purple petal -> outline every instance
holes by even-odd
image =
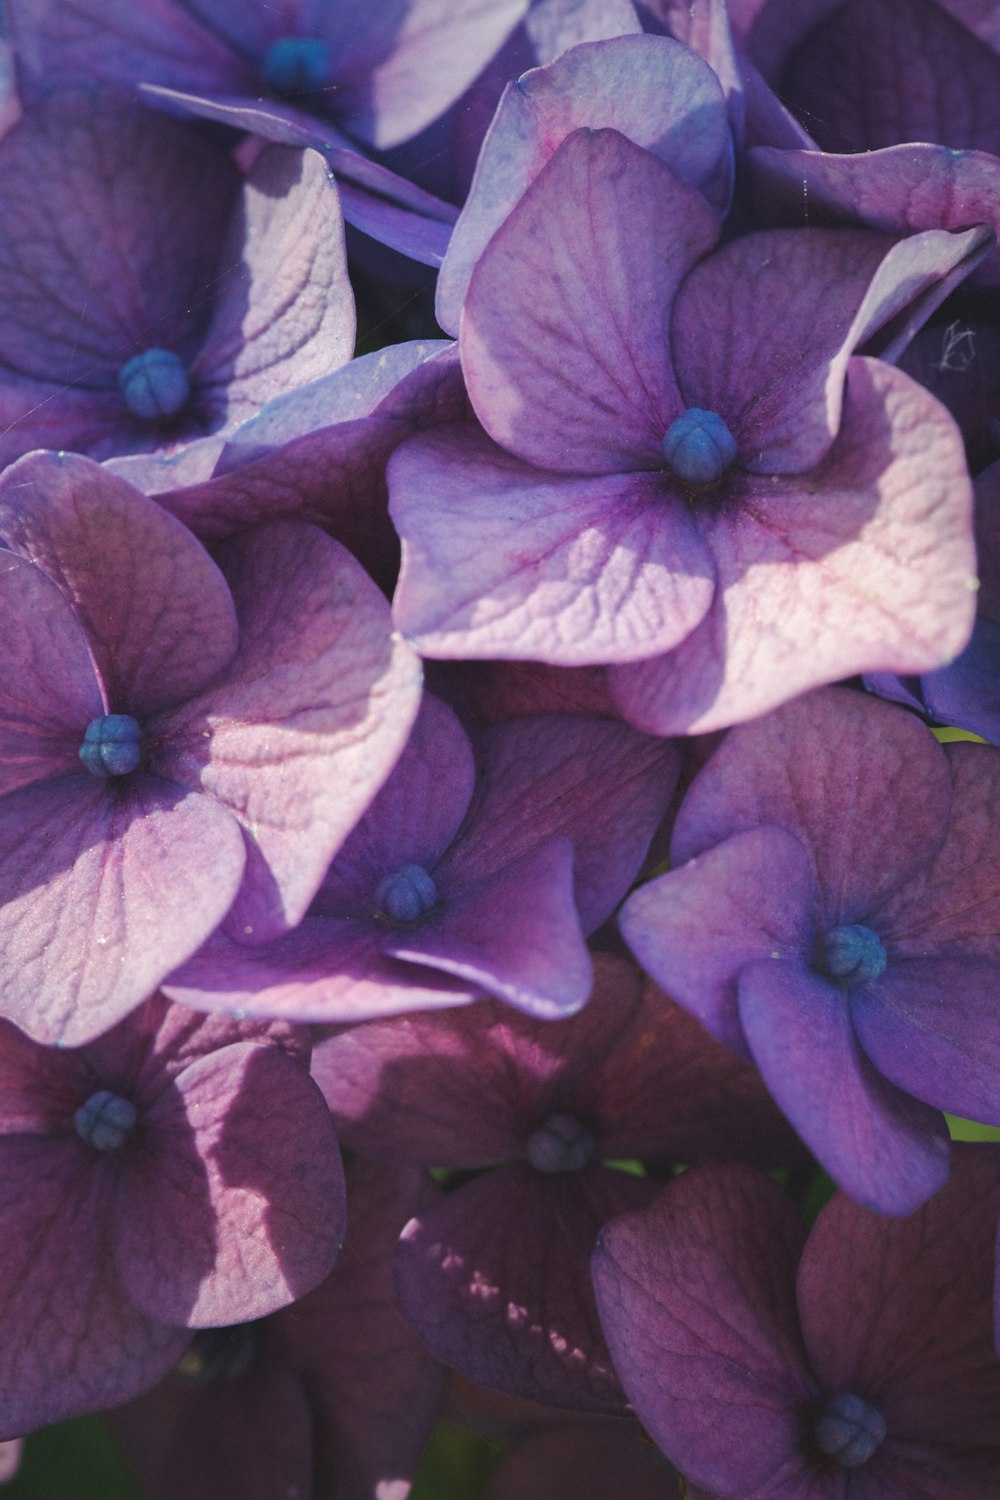
[[[39,1041],[75,1047],[99,1035],[145,998],[169,971],[189,956],[221,921],[238,890],[246,858],[237,821],[210,800],[144,775],[131,776],[127,794],[112,799],[83,772],[23,789],[5,799],[0,829],[0,866],[3,902],[0,913],[4,953],[3,1012]]]
[[[78,749],[86,724],[106,711],[86,640],[64,595],[40,570],[10,552],[0,553],[0,635],[6,645],[0,668],[0,795],[44,778],[79,770]]]
[[[891,1438],[903,1444],[990,1445],[995,1455],[995,1415],[1000,1394],[1000,1369],[993,1344],[992,1287],[996,1225],[1000,1209],[1000,1151],[993,1145],[957,1145],[950,1180],[916,1213],[903,1221],[883,1219],[838,1196],[819,1214],[799,1268],[798,1297],[803,1330],[813,1367],[828,1390],[861,1390],[887,1420]]]
[[[438,282],[436,307],[439,324],[456,335],[472,272],[490,240],[564,139],[578,128],[612,128],[662,159],[685,182],[699,188],[714,172],[729,146],[726,119],[717,78],[701,60],[668,38],[607,33],[608,41],[577,37],[571,52],[558,57],[507,85],[482,148],[468,199],[452,236]],[[607,0],[597,8],[602,26],[608,23]],[[539,28],[539,6],[529,14]],[[578,6],[568,22],[579,25]]]
[[[941,722],[966,728],[996,744],[1000,742],[1000,625],[980,614],[977,618],[969,645],[951,664],[925,676],[922,685],[924,702],[929,715]]]
[[[0,530],[5,546],[34,562],[59,586],[72,603],[100,674],[110,711],[146,715],[188,697],[226,667],[236,651],[237,625],[229,590],[215,563],[188,531],[153,502],[88,459],[69,454],[35,454],[10,467],[0,479]]]
[[[234,813],[251,837],[247,878],[232,918],[235,930],[249,930],[262,942],[295,925],[302,917],[334,852],[355,824],[395,763],[419,705],[420,666],[403,642],[392,637],[385,599],[344,549],[315,528],[299,522],[274,522],[229,540],[219,550],[240,619],[240,650],[223,680],[160,721],[159,770],[182,784],[202,788]]]
[[[141,1120],[141,1154],[126,1158],[116,1237],[116,1265],[134,1305],[166,1324],[209,1327],[247,1321],[277,1310],[313,1288],[329,1273],[343,1237],[345,1200],[339,1151],[326,1103],[301,1066],[279,1049],[244,1043],[198,1059],[176,1076],[175,1084]]]
[[[5,1393],[0,1432],[11,1438],[64,1419],[119,1404],[161,1379],[182,1355],[190,1337],[186,1330],[165,1327],[133,1309],[115,1273],[111,1242],[114,1208],[114,1179],[76,1137],[7,1138],[0,1145],[3,1185],[2,1209],[6,1247],[0,1271],[0,1303],[4,1310],[0,1357],[0,1377]]]
[[[602,1325],[626,1393],[647,1431],[685,1475],[710,1490],[732,1495],[756,1491],[800,1445],[801,1405],[818,1394],[803,1352],[794,1306],[793,1281],[804,1234],[790,1200],[764,1176],[744,1167],[699,1167],[681,1175],[649,1208],[604,1227],[591,1266]]]
[[[572,847],[568,839],[554,838],[537,845],[492,874],[468,885],[459,873],[453,874],[446,861],[434,874],[445,907],[442,919],[385,942],[385,951],[394,957],[434,968],[493,994],[531,1015],[554,1018],[578,1011],[591,991],[592,971],[573,897]]]
[[[844,418],[839,437],[822,465],[807,476],[767,479],[749,476],[730,480],[737,513],[706,512],[703,523],[718,572],[715,604],[684,642],[663,658],[612,668],[612,688],[624,714],[635,726],[661,734],[702,732],[754,717],[807,689],[859,672],[888,670],[904,674],[929,670],[954,657],[967,643],[974,612],[965,460],[957,432],[944,409],[905,376],[877,361],[854,359],[850,364]]]
[[[233,224],[223,262],[238,269],[228,275],[195,370],[206,398],[229,425],[253,415],[263,403],[293,387],[329,374],[350,360],[355,338],[354,304],[346,267],[342,219],[336,187],[320,154],[310,151],[300,153],[276,147],[263,150],[245,182],[241,207]]]
[[[946,754],[926,728],[910,715],[854,692],[836,688],[817,691],[731,733],[687,794],[674,827],[671,856],[675,865],[710,849],[718,842],[762,823],[773,824],[794,835],[813,855],[825,915],[830,923],[859,921],[924,868],[943,840],[953,802]],[[919,786],[919,809],[915,804],[913,787]]]
[[[802,841],[774,826],[749,828],[639,888],[626,900],[619,919],[622,935],[637,958],[659,985],[701,1021],[710,1034],[745,1058],[749,1055],[738,1014],[738,979],[745,965],[758,959],[793,960],[811,944],[819,913],[813,864]],[[673,856],[675,863],[683,857],[683,843]],[[695,790],[709,780],[707,773]]]
[[[661,475],[630,474],[565,479],[528,467],[493,445],[475,427],[445,427],[407,442],[389,462],[391,512],[403,542],[403,565],[393,610],[399,626],[428,656],[537,659],[568,667],[603,661],[629,661],[682,640],[704,617],[713,593],[713,564],[686,502]]]
[[[599,1327],[588,1272],[589,1253],[599,1229],[611,1216],[649,1201],[651,1184],[598,1166],[549,1178],[520,1165],[496,1168],[460,1188],[406,1225],[394,1265],[401,1305],[411,1322],[434,1356],[482,1385],[559,1406],[598,1411],[619,1411],[624,1403]]]
[[[739,1012],[746,1040],[773,1096],[810,1149],[844,1192],[882,1213],[897,1216],[911,1213],[942,1186],[948,1175],[948,1132],[941,1114],[905,1094],[881,1077],[860,1049],[841,987],[801,966],[758,960],[744,967],[739,978]]]
[[[567,473],[599,474],[662,469],[661,439],[682,406],[668,357],[670,310],[678,285],[693,263],[714,245],[719,219],[696,190],[681,181],[660,160],[613,130],[573,132],[544,167],[484,251],[471,280],[463,314],[460,344],[470,398],[485,429],[506,449],[533,464]]]

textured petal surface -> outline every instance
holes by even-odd
[[[641,473],[574,478],[551,475],[510,457],[471,426],[446,428],[406,443],[389,462],[391,512],[403,542],[403,567],[393,609],[398,625],[426,656],[536,659],[568,667],[634,659],[682,640],[704,617],[712,601],[714,573],[711,557],[683,496],[662,475]]]
[[[829,1390],[858,1390],[888,1420],[890,1438],[907,1444],[996,1445],[995,1413],[1000,1392],[1000,1370],[992,1340],[992,1282],[996,1220],[1000,1211],[1000,1150],[993,1144],[956,1146],[951,1178],[931,1201],[905,1221],[887,1221],[838,1196],[818,1217],[799,1269],[798,1296],[804,1336],[817,1374]]]
[[[258,1318],[298,1298],[328,1275],[343,1237],[345,1217],[344,1183],[337,1142],[323,1097],[302,1068],[279,1049],[246,1044],[223,1049],[191,1063],[142,1121],[138,1151],[127,1158],[116,1239],[116,1264],[134,1305],[165,1323],[190,1327],[223,1325]]]
[[[322,377],[349,361],[355,337],[354,303],[347,272],[338,191],[320,154],[273,147],[259,155],[248,177],[225,253],[226,279],[195,371],[206,403],[219,408],[220,417],[229,425],[253,415],[263,403],[293,387]]]
[[[177,702],[199,689],[228,665],[236,649],[237,625],[231,595],[217,566],[190,533],[151,500],[89,460],[70,454],[33,454],[6,471],[0,481],[0,535],[7,547],[32,561],[55,582],[71,602],[95,660],[110,712],[145,715]]]
[[[790,1201],[769,1180],[745,1167],[704,1167],[683,1174],[645,1211],[617,1220],[602,1231],[593,1260],[593,1274],[602,1325],[626,1393],[647,1431],[685,1475],[707,1488],[730,1496],[755,1491],[799,1445],[799,1405],[817,1393],[806,1365],[794,1305],[794,1274],[804,1234]]]
[[[803,1139],[840,1187],[854,1198],[881,1213],[896,1216],[910,1214],[942,1186],[949,1171],[948,1131],[941,1114],[900,1091],[879,1075],[863,1053],[854,1034],[850,1011],[840,987],[800,966],[784,965],[763,960],[747,965],[739,976],[739,1013],[746,1039],[769,1089]]]
[[[660,440],[682,407],[668,357],[670,310],[678,285],[694,261],[711,248],[718,235],[718,218],[701,197],[652,155],[613,130],[575,132],[564,141],[495,235],[475,268],[463,313],[460,344],[470,398],[487,432],[506,449],[533,464],[567,473],[603,474],[662,468]]]
[[[202,789],[234,811],[251,839],[247,879],[232,918],[237,927],[262,942],[293,926],[304,913],[333,854],[387,776],[406,739],[419,702],[420,665],[400,639],[391,634],[387,602],[346,551],[315,528],[298,522],[275,522],[228,541],[219,551],[235,601],[240,623],[240,649],[225,679],[152,727],[162,735],[156,765],[174,780]]]
[[[639,727],[658,733],[703,732],[754,717],[805,690],[861,671],[920,672],[949,661],[967,643],[975,614],[965,457],[955,428],[943,408],[901,373],[874,361],[854,359],[850,365],[844,418],[839,437],[820,467],[799,478],[731,478],[733,510],[705,512],[703,524],[718,576],[715,602],[700,625],[669,656],[612,669],[612,688],[625,716]]]
[[[600,1227],[616,1214],[650,1201],[652,1186],[627,1174],[597,1167],[545,1177],[523,1165],[497,1168],[465,1185],[406,1225],[395,1260],[397,1286],[404,1311],[434,1356],[481,1384],[555,1405],[590,1410],[619,1410],[624,1402],[599,1328],[588,1271],[589,1254]]]
[[[728,148],[728,133],[723,100],[716,77],[702,60],[664,36],[610,36],[597,43],[582,37],[563,43],[575,49],[566,56],[563,44],[547,66],[531,70],[506,88],[484,143],[466,204],[454,230],[438,281],[436,307],[440,326],[456,334],[472,271],[489,241],[562,141],[576,128],[613,129],[664,160],[681,179],[697,187],[710,177]],[[557,24],[556,18],[540,16],[545,7],[534,6],[531,14],[536,27]],[[600,6],[606,21],[611,5]],[[569,21],[578,21],[577,6]]]
[[[193,952],[222,919],[238,890],[245,862],[243,839],[236,820],[210,800],[149,776],[132,776],[126,794],[113,799],[83,771],[13,793],[5,800],[0,825],[0,877],[3,899],[0,915],[4,953],[2,1011],[39,1041],[75,1047],[101,1034],[144,999],[168,972]]]

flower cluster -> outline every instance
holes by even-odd
[[[0,33],[0,1465],[16,1468],[19,1440],[65,1418],[104,1412],[147,1500],[405,1500],[412,1487],[437,1499],[995,1500],[1000,1491],[1000,742],[1000,0],[73,0],[7,0]],[[452,1445],[472,1477],[434,1478],[435,1453]]]

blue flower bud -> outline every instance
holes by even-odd
[[[672,423],[662,441],[662,451],[673,473],[685,483],[697,486],[708,485],[720,479],[737,458],[737,443],[724,420],[715,412],[698,408],[690,408]]]
[[[866,983],[877,979],[884,971],[888,962],[885,948],[876,934],[864,925],[833,927],[822,940],[821,969],[830,976],[847,980],[853,983]]]
[[[853,1393],[839,1393],[829,1398],[819,1417],[815,1431],[815,1441],[822,1452],[832,1458],[844,1468],[855,1469],[868,1462],[881,1445],[886,1436],[887,1426],[884,1417]]]
[[[558,1112],[551,1115],[540,1128],[529,1137],[525,1150],[526,1158],[536,1170],[548,1174],[579,1170],[588,1164],[592,1158],[595,1145],[594,1138],[576,1117],[568,1113]]]
[[[190,385],[187,373],[179,357],[169,350],[153,347],[127,361],[119,371],[118,384],[128,410],[140,420],[154,422],[173,417],[185,407],[190,397]]]
[[[103,777],[128,775],[138,768],[142,755],[141,729],[139,723],[131,715],[111,714],[95,718],[88,726],[78,753],[83,765],[92,775]]]
[[[138,1111],[130,1101],[107,1090],[100,1090],[91,1095],[76,1112],[74,1118],[77,1133],[85,1142],[102,1152],[114,1151],[121,1148],[138,1118]]]
[[[410,864],[383,878],[376,889],[376,902],[380,913],[396,926],[407,926],[413,924],[430,911],[437,903],[438,897],[436,888],[432,878],[421,866]]]
[[[277,39],[270,47],[263,62],[262,77],[267,87],[280,97],[291,98],[328,87],[331,76],[329,52],[326,42],[318,38],[288,36]]]

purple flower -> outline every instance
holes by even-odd
[[[155,450],[232,428],[277,394],[336,370],[350,358],[355,334],[354,299],[347,279],[340,200],[320,155],[274,147],[261,153],[242,184],[226,151],[206,141],[198,130],[145,108],[116,90],[71,88],[48,93],[0,143],[0,190],[8,207],[0,228],[0,460],[7,462],[35,447],[70,448],[98,457]]]
[[[980,745],[941,746],[911,714],[842,688],[810,695],[730,734],[690,788],[678,814],[671,846],[672,870],[633,893],[622,910],[621,931],[644,967],[721,1040],[757,1063],[770,1090],[799,1133],[844,1190],[886,1214],[908,1214],[942,1185],[948,1170],[948,1137],[939,1110],[1000,1123],[1000,1016],[982,1000],[996,985],[1000,952],[1000,861],[993,846],[994,812],[1000,792],[1000,753]]]
[[[677,751],[620,724],[584,717],[523,720],[486,731],[478,771],[473,748],[452,712],[432,697],[426,697],[411,739],[390,779],[328,870],[304,919],[295,930],[269,944],[247,943],[241,923],[230,923],[167,983],[168,993],[187,1004],[322,1022],[351,1021],[413,1009],[458,1005],[491,993],[534,1015],[559,1016],[579,1009],[590,991],[591,971],[583,937],[607,919],[635,877],[676,785]]]
[[[536,1021],[488,1001],[448,1016],[417,1016],[356,1026],[319,1044],[312,1066],[346,1144],[366,1154],[401,1163],[489,1169],[450,1192],[407,1225],[396,1258],[397,1283],[405,1312],[434,1355],[481,1384],[548,1403],[588,1410],[621,1410],[621,1396],[598,1328],[587,1273],[587,1259],[600,1225],[616,1214],[651,1200],[652,1182],[606,1166],[605,1161],[639,1157],[662,1162],[735,1154],[765,1161],[786,1159],[797,1150],[754,1071],[730,1056],[621,958],[595,957],[596,991],[581,1014],[566,1021]]]
[[[112,1425],[155,1500],[214,1500],[225,1491],[252,1500],[296,1495],[299,1500],[404,1500],[441,1398],[442,1372],[419,1343],[397,1306],[390,1261],[402,1223],[437,1197],[433,1182],[414,1170],[356,1161],[347,1170],[350,1229],[333,1271],[321,1285],[288,1308],[248,1325],[208,1329],[196,1335],[175,1373],[155,1389],[112,1416]]]
[[[471,426],[441,428],[403,445],[390,461],[390,508],[403,540],[403,568],[394,608],[398,623],[427,656],[528,658],[567,666],[609,663],[611,688],[629,721],[658,734],[709,729],[750,717],[810,686],[865,668],[911,671],[938,665],[965,645],[972,622],[970,489],[960,441],[947,413],[906,377],[881,362],[850,358],[854,348],[895,317],[913,323],[915,287],[933,305],[941,279],[982,247],[985,236],[916,238],[897,244],[861,232],[782,231],[742,237],[710,256],[720,228],[714,211],[654,156],[609,130],[571,134],[533,182],[479,260],[465,304],[460,343],[470,397],[486,432]]]
[[[2,1433],[12,1437],[64,1417],[119,1403],[161,1378],[184,1353],[192,1328],[251,1320],[292,1302],[327,1276],[344,1233],[344,1193],[340,1157],[328,1110],[307,1072],[308,1049],[290,1028],[196,1016],[156,996],[101,1040],[77,1051],[40,1048],[7,1023],[0,1023],[0,1228],[6,1249],[0,1274],[0,1382],[5,1390]]]
[[[245,532],[218,549],[218,565],[187,530],[152,501],[83,457],[37,454],[22,459],[0,477],[0,536],[6,548],[0,584],[5,650],[0,698],[0,911],[2,1012],[40,1040],[78,1046],[110,1027],[202,943],[232,907],[240,927],[266,939],[296,924],[311,900],[327,863],[387,775],[406,738],[420,695],[419,665],[390,631],[387,604],[350,556],[316,527],[283,521]]]
[[[993,1345],[991,1303],[1000,1194],[1000,1151],[994,1146],[958,1147],[952,1180],[937,1196],[906,1221],[887,1221],[839,1196],[822,1211],[807,1239],[789,1200],[763,1175],[738,1166],[697,1168],[673,1182],[652,1207],[605,1227],[593,1260],[593,1275],[602,1321],[619,1375],[643,1425],[696,1489],[729,1500],[987,1500],[1000,1485],[1000,1445],[996,1417],[1000,1394],[1000,1366]]]

